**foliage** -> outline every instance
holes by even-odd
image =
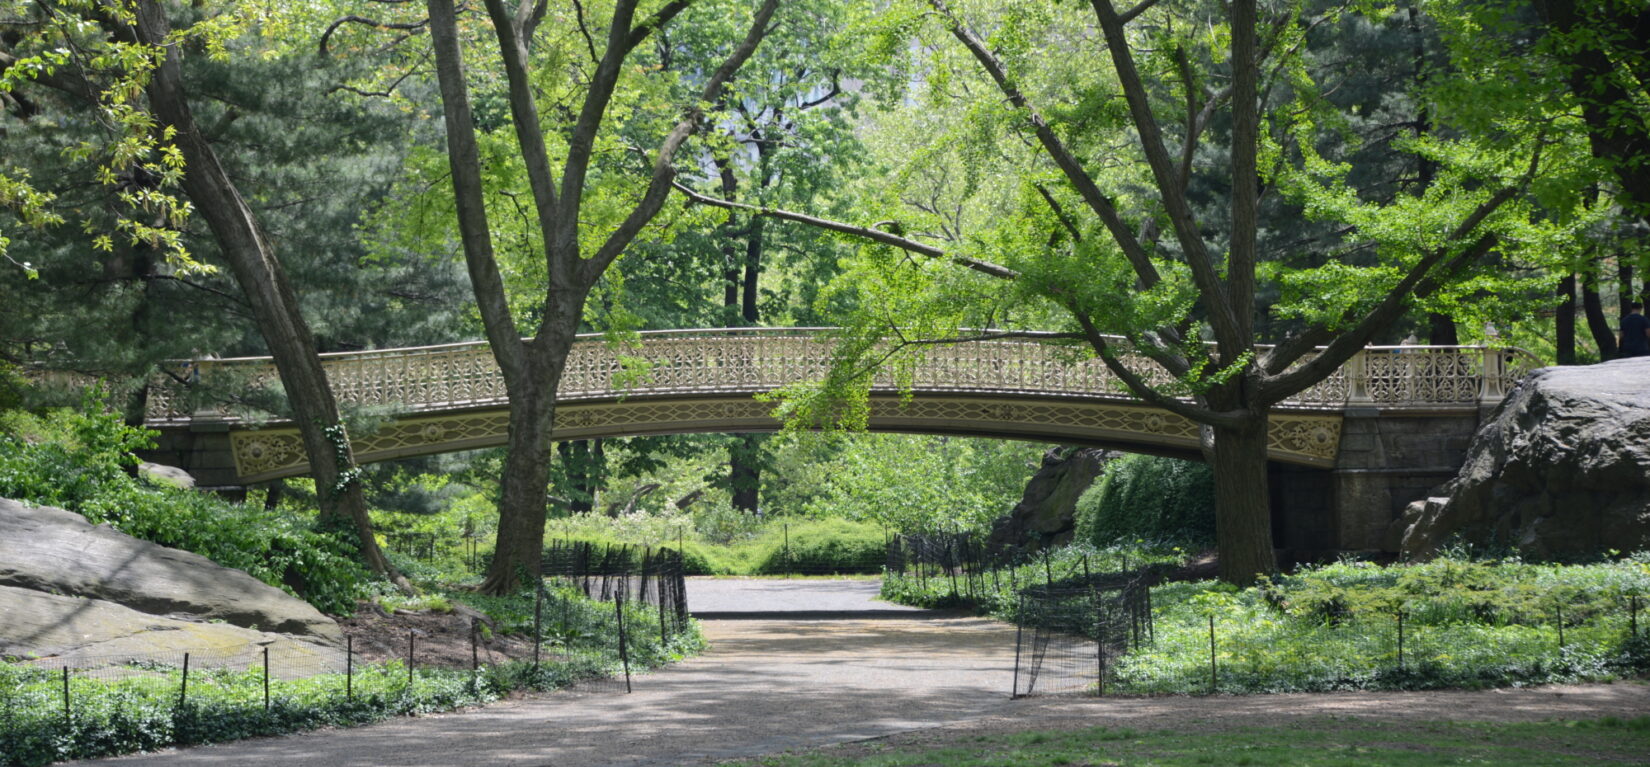
[[[678,530],[682,535],[685,565],[689,575],[746,575],[806,572],[873,573],[879,571],[884,560],[886,530],[877,525],[840,519],[761,519],[748,526],[748,534],[721,544],[702,534],[688,524],[644,538],[629,534],[638,529],[621,521],[590,514],[552,522],[546,538],[583,541],[604,545],[661,546],[676,550]]]
[[[1169,584],[1153,589],[1156,641],[1118,660],[1118,691],[1201,692],[1209,690],[1209,618],[1213,616],[1217,635],[1218,685],[1223,693],[1363,689],[1470,688],[1612,679],[1622,674],[1650,671],[1650,642],[1629,636],[1630,599],[1636,596],[1642,609],[1650,589],[1650,569],[1643,560],[1571,566],[1445,558],[1424,564],[1381,567],[1359,561],[1307,569],[1239,591],[1210,582]],[[1398,615],[1403,615],[1405,663],[1398,666]]]
[[[881,590],[882,598],[896,603],[932,609],[964,608],[1012,623],[1018,614],[1020,592],[1027,587],[1081,583],[1086,574],[1096,575],[1183,564],[1187,554],[1182,548],[1166,544],[1135,541],[1114,544],[1101,548],[1080,544],[1036,553],[987,572],[955,575],[918,568],[909,568],[903,573],[885,572]]]
[[[358,564],[348,531],[316,531],[310,521],[288,512],[271,512],[249,505],[229,502],[212,495],[155,484],[130,476],[126,470],[137,464],[130,451],[149,445],[151,433],[127,426],[93,394],[79,410],[54,410],[39,418],[13,411],[0,420],[0,497],[63,508],[83,515],[94,524],[106,523],[133,537],[201,554],[219,564],[244,571],[268,584],[294,593],[326,613],[348,615],[364,592],[369,576]]]
[[[392,716],[435,712],[490,702],[517,690],[550,690],[586,679],[617,674],[616,619],[611,605],[590,600],[568,588],[552,591],[545,614],[555,619],[546,629],[546,661],[536,669],[526,661],[486,667],[473,674],[467,670],[416,668],[410,684],[401,660],[356,666],[351,684],[354,696],[346,699],[344,675],[333,673],[292,680],[277,678],[270,680],[270,708],[264,710],[262,668],[191,671],[186,705],[178,706],[181,672],[168,668],[145,668],[119,679],[71,678],[72,715],[66,722],[62,712],[61,677],[52,671],[25,664],[0,663],[0,767],[19,767],[156,749],[173,745],[197,744],[375,722]],[[643,604],[626,606],[631,669],[652,668],[696,651],[703,644],[695,623],[688,633],[661,641],[656,621]],[[531,631],[534,600],[531,588],[507,597],[477,600],[477,605],[500,622],[500,629],[518,633]]]
[[[1213,478],[1207,464],[1131,453],[1109,462],[1101,478],[1083,493],[1076,505],[1076,539],[1101,547],[1127,539],[1180,540],[1200,545],[1212,542],[1214,537],[1214,493]]]

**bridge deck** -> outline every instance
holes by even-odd
[[[1104,364],[1073,349],[1026,340],[995,340],[926,348],[903,380],[884,370],[873,382],[872,430],[967,434],[1098,444],[1135,444],[1163,449],[1196,450],[1197,428],[1184,418],[1138,403]],[[829,329],[741,329],[643,332],[638,344],[614,345],[595,335],[577,340],[558,391],[557,439],[703,431],[760,431],[778,428],[769,405],[750,398],[792,383],[822,378],[831,364],[833,341]],[[330,382],[342,408],[389,414],[394,419],[369,435],[355,435],[356,454],[364,461],[502,444],[508,400],[502,378],[485,342],[322,355]],[[1282,403],[1273,421],[1272,456],[1278,460],[1320,467],[1334,463],[1341,414],[1349,408],[1464,413],[1500,399],[1516,380],[1539,363],[1517,348],[1403,346],[1368,348],[1323,382]],[[165,431],[229,431],[236,474],[246,482],[304,473],[308,465],[293,428],[253,426],[259,419],[218,404],[230,392],[238,402],[280,402],[281,387],[270,357],[180,362],[152,387],[146,424]],[[1154,385],[1172,391],[1175,382],[1153,362],[1134,354],[1123,361]]]

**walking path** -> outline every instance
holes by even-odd
[[[925,729],[1052,727],[1098,724],[1139,727],[1207,724],[1232,714],[1259,723],[1297,715],[1390,715],[1407,711],[1426,718],[1577,717],[1642,714],[1650,710],[1650,687],[1640,684],[1514,691],[1134,699],[1010,701],[1007,696],[1013,671],[1014,628],[994,621],[911,612],[909,618],[773,619],[772,614],[829,601],[853,617],[878,612],[874,582],[799,580],[786,583],[695,579],[689,586],[690,606],[724,615],[742,612],[760,617],[703,621],[710,649],[703,655],[638,678],[632,695],[567,691],[504,702],[473,711],[395,720],[367,727],[255,740],[108,760],[136,764],[195,765],[277,764],[295,767],[492,766],[689,765]]]

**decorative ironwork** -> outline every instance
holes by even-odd
[[[868,426],[871,430],[990,435],[1101,444],[1153,445],[1188,452],[1198,450],[1199,428],[1185,418],[1137,403],[1101,401],[1065,401],[1059,402],[951,396],[918,396],[910,400],[884,395],[872,400]],[[768,404],[738,395],[697,399],[578,403],[559,406],[552,439],[575,439],[661,433],[720,431],[772,431],[780,427]],[[495,409],[413,417],[388,422],[351,439],[356,457],[364,462],[505,444],[508,412]],[[1274,460],[1326,468],[1335,462],[1342,426],[1339,413],[1297,412],[1271,415],[1268,453]],[[307,473],[309,466],[296,428],[231,430],[230,441],[238,475],[247,483]]]
[[[832,359],[828,329],[755,329],[645,332],[638,347],[613,346],[598,336],[581,338],[574,346],[558,391],[558,402],[762,393],[799,381],[823,377]],[[1289,410],[1337,410],[1362,404],[1388,408],[1464,408],[1501,398],[1521,376],[1539,363],[1520,349],[1402,346],[1370,347],[1322,382],[1280,404]],[[406,415],[505,406],[508,395],[487,344],[479,343],[322,355],[329,381],[342,407],[379,408]],[[910,389],[921,394],[960,393],[1133,401],[1112,371],[1095,359],[1074,359],[1073,351],[1025,340],[997,340],[928,348],[912,371]],[[238,387],[279,391],[279,381],[269,357],[184,362],[151,387],[147,423],[152,426],[174,426],[203,421],[237,422],[243,419],[224,407],[192,411],[185,403],[183,381],[231,380]],[[1124,355],[1123,361],[1153,385],[1167,387],[1174,383],[1165,371],[1139,355]],[[886,392],[899,389],[892,372],[877,376],[872,390]]]
[[[646,332],[636,347],[612,346],[599,337],[584,337],[575,344],[560,386],[554,439],[707,431],[760,431],[778,428],[771,406],[750,397],[797,381],[823,377],[831,360],[831,341],[825,328]],[[905,383],[914,397],[905,398],[892,372],[882,372],[873,383],[871,430],[974,434],[1091,443],[1140,444],[1195,451],[1200,431],[1189,419],[1135,401],[1101,362],[1033,341],[1000,340],[926,349]],[[352,440],[357,458],[364,462],[503,444],[507,433],[507,394],[486,344],[470,344],[323,355],[330,382],[342,406],[391,412],[397,417]],[[1284,402],[1271,416],[1268,452],[1272,459],[1313,466],[1333,466],[1340,442],[1342,411],[1352,407],[1460,412],[1500,398],[1538,362],[1520,349],[1402,346],[1368,348],[1321,383]],[[279,390],[278,378],[268,357],[186,362],[151,389],[148,425],[161,428],[211,424],[228,429],[237,475],[249,482],[306,473],[308,460],[295,428],[257,428],[226,408],[189,411],[179,382],[203,380],[245,389]],[[1172,385],[1168,375],[1142,357],[1123,360],[1154,385]]]

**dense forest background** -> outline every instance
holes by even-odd
[[[437,531],[496,552],[487,583],[500,590],[561,520],[605,517],[604,534],[660,539],[683,527],[723,541],[775,519],[844,518],[899,531],[984,529],[1014,504],[1049,445],[815,430],[821,414],[863,395],[863,381],[847,372],[786,394],[796,427],[781,434],[644,437],[548,444],[552,388],[573,333],[599,333],[620,344],[641,329],[842,326],[843,372],[895,339],[955,337],[961,327],[1042,333],[1079,354],[1106,356],[1099,333],[1122,335],[1176,375],[1183,388],[1142,394],[1194,401],[1220,446],[1253,429],[1219,413],[1266,413],[1233,382],[1272,380],[1252,344],[1512,344],[1559,365],[1612,359],[1620,314],[1650,293],[1650,9],[1633,0],[1431,0],[1277,3],[1148,0],[1130,8],[1027,0],[833,2],[829,0],[475,3],[328,0],[279,9],[261,4],[0,0],[0,401],[15,434],[51,432],[17,425],[55,408],[82,407],[82,388],[97,381],[108,405],[135,425],[165,360],[275,354],[288,393],[211,392],[268,417],[367,432],[382,415],[342,411],[327,396],[314,354],[490,339],[513,389],[511,446],[356,467],[345,450],[315,478],[252,489],[250,504],[353,523],[371,567],[394,577],[370,531]],[[1210,449],[1215,493],[1249,469]],[[1235,546],[1222,554],[1253,573],[1272,566]],[[1235,539],[1244,508],[1214,516]]]

